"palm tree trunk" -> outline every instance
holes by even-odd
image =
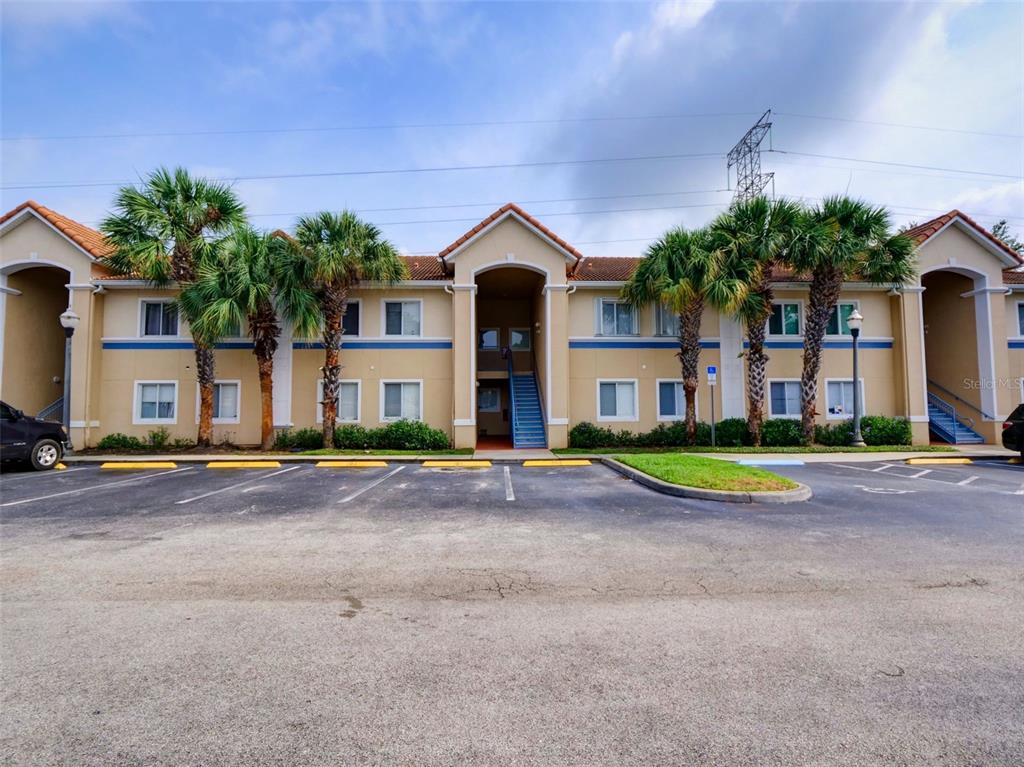
[[[696,394],[699,373],[700,333],[704,302],[701,296],[692,300],[679,315],[679,351],[677,355],[680,361],[686,405],[685,419],[688,445],[696,444],[697,423],[696,404]]]
[[[197,343],[195,349],[196,372],[200,395],[200,413],[197,440],[197,447],[211,447],[213,436],[212,432],[213,428],[212,420],[213,416],[213,395],[215,376],[215,359],[213,349]]]
[[[251,333],[254,343],[254,354],[257,360],[261,401],[261,450],[270,450],[273,445],[274,436],[273,425],[273,358],[278,346],[278,339],[280,328],[273,306],[268,303],[260,307],[259,311],[251,314],[248,319]]]
[[[342,322],[347,300],[347,293],[345,289],[332,286],[326,289],[323,302],[324,314],[323,340],[325,348],[325,362],[323,370],[323,399],[322,403],[323,417],[323,448],[332,448],[337,415],[337,400],[340,387],[340,353],[342,337]]]
[[[820,270],[813,274],[805,322],[803,365],[801,380],[801,424],[804,441],[810,443],[814,438],[818,378],[821,368],[824,337],[826,333],[828,320],[833,309],[837,304],[841,289],[843,275],[841,270],[833,267]]]

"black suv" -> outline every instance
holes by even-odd
[[[1010,450],[1017,451],[1021,453],[1022,458],[1024,458],[1024,404],[1020,404],[1003,423],[1002,442],[1004,447]]]
[[[35,470],[48,470],[56,466],[65,452],[71,449],[71,443],[61,423],[42,420],[29,416],[5,403],[0,402],[0,461],[29,461]]]

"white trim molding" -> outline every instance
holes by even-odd
[[[401,420],[410,420],[423,421],[424,384],[423,379],[380,379],[379,384],[379,421],[382,423],[389,423]],[[416,418],[408,418],[404,416],[394,417],[385,417],[385,384],[417,384],[419,388],[419,416]]]
[[[242,385],[240,379],[215,379],[214,385],[223,384],[235,385],[237,388],[236,417],[232,418],[216,417],[212,419],[213,424],[217,425],[226,424],[240,424],[241,420],[241,403]],[[196,388],[195,424],[198,424],[200,420],[200,387],[197,380]]]
[[[596,401],[595,400],[597,421],[602,422],[637,422],[640,420],[639,411],[639,382],[637,378],[598,378],[595,383]],[[634,411],[632,416],[621,416],[617,414],[614,416],[603,416],[601,413],[601,384],[631,384],[633,387],[633,407]]]
[[[132,419],[132,425],[171,425],[177,423],[179,411],[179,381],[172,379],[135,379],[133,383]],[[174,386],[174,416],[170,418],[143,418],[140,414],[140,387],[147,384],[170,385]]]

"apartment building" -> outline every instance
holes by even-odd
[[[433,257],[406,256],[410,278],[393,286],[366,284],[353,293],[346,316],[339,421],[373,427],[402,418],[419,419],[447,432],[458,448],[486,444],[566,446],[570,427],[583,421],[641,432],[682,417],[684,405],[673,316],[657,305],[635,310],[619,300],[619,290],[639,262],[637,258],[587,257],[517,205],[508,203]],[[182,438],[194,438],[198,416],[198,395],[189,329],[174,305],[175,292],[111,273],[101,264],[108,247],[98,232],[30,200],[0,217],[0,383],[2,400],[27,412],[60,416],[65,371],[64,334],[58,316],[70,307],[81,319],[71,342],[70,435],[77,446],[93,445],[106,434],[120,432],[141,437],[159,426]],[[820,384],[819,421],[848,418],[852,411],[852,340],[844,322],[854,307],[864,316],[859,381],[866,413],[909,417],[917,442],[953,437],[942,429],[939,415],[955,410],[959,436],[995,442],[1002,418],[1024,399],[1024,261],[965,214],[955,210],[910,230],[918,245],[919,279],[903,288],[847,283],[829,329]],[[768,417],[798,417],[803,321],[809,283],[797,275],[779,274],[768,340]],[[260,441],[258,372],[244,327],[217,345],[214,438],[244,445]],[[278,428],[317,426],[321,418],[319,371],[324,353],[319,339],[296,337],[285,328],[274,363],[273,421]],[[729,417],[745,415],[743,327],[733,319],[708,308],[702,324],[702,364],[718,368],[717,386],[699,385],[697,403],[699,418]]]

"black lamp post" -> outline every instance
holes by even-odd
[[[852,336],[853,360],[853,401],[854,405],[853,430],[851,445],[855,447],[862,447],[866,446],[861,433],[861,408],[859,378],[858,341],[863,322],[863,317],[855,308],[847,320],[849,329]]]
[[[72,336],[80,321],[80,317],[70,307],[60,315],[60,324],[64,328],[65,338],[64,385],[62,417],[62,421],[66,432],[70,436],[71,363]]]

